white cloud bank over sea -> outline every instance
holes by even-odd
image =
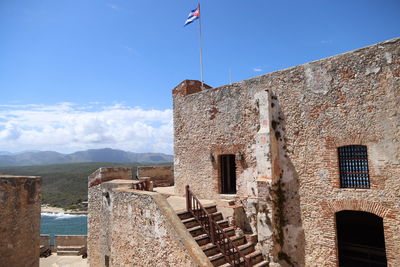
[[[140,107],[133,107],[122,104],[106,105],[99,103],[90,103],[84,106],[66,102],[53,105],[39,105],[35,104],[23,105],[0,105],[0,150],[14,152],[30,150],[49,150],[67,153],[82,150],[108,147],[118,149],[135,152],[161,152],[172,154],[173,143],[172,114],[172,109],[159,110],[155,109],[144,109]]]

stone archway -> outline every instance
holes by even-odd
[[[344,210],[336,213],[336,222],[338,249],[339,263],[339,267],[387,267],[387,262],[385,248],[385,241],[383,223],[383,219],[376,215],[368,212],[349,210]]]
[[[326,250],[321,258],[325,266],[333,266],[340,267],[339,263],[336,222],[336,213],[343,211],[357,211],[371,213],[382,218],[384,231],[386,256],[388,266],[400,266],[400,258],[397,256],[400,255],[400,247],[398,246],[399,236],[397,235],[398,231],[398,223],[400,216],[397,210],[392,207],[384,205],[384,203],[375,202],[358,199],[344,199],[340,200],[328,201],[320,202],[322,223],[321,228],[324,233],[323,238],[323,246]]]

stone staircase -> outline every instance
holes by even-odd
[[[214,266],[218,266],[227,267],[232,266],[226,260],[224,256],[218,248],[217,246],[212,243],[210,238],[190,212],[186,211],[181,212],[176,213],[190,233]],[[207,210],[207,212],[212,214],[213,218],[223,230],[229,238],[238,248],[246,258],[250,259],[254,267],[261,267],[268,266],[268,263],[263,258],[261,252],[255,250],[255,244],[251,242],[247,242],[245,235],[235,235],[235,227],[229,226],[228,220],[224,220],[222,213],[217,211],[216,204],[203,207]],[[242,259],[240,266],[244,266],[244,262]]]
[[[82,255],[82,249],[83,251],[85,247],[83,246],[57,246],[57,255],[60,256],[77,256]]]

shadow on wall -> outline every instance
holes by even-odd
[[[278,103],[277,97],[273,95],[271,97],[272,127],[278,148],[278,158],[279,166],[272,185],[271,191],[274,213],[273,211],[274,239],[274,258],[279,261],[282,266],[305,266],[305,238],[304,231],[302,224],[300,204],[299,187],[300,187],[298,174],[289,156],[287,145],[286,126],[285,117]]]

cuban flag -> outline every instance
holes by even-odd
[[[200,5],[199,3],[197,9],[191,11],[188,16],[187,20],[185,22],[184,26],[185,26],[191,23],[197,19],[199,19],[200,15]]]

